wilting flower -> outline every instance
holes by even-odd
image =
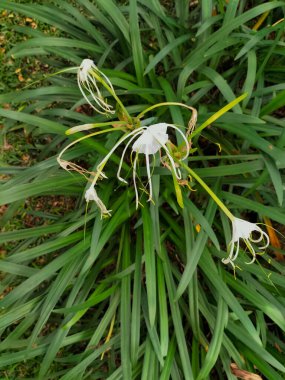
[[[96,191],[93,185],[91,185],[87,190],[85,193],[85,198],[87,203],[90,201],[95,201],[96,205],[97,205],[101,212],[101,220],[103,216],[104,217],[111,216],[111,210],[108,210],[102,201],[98,196]]]
[[[230,263],[234,268],[234,262],[238,256],[240,245],[240,238],[245,242],[246,246],[253,257],[251,261],[245,264],[251,264],[255,261],[257,253],[260,253],[267,248],[270,242],[269,237],[258,225],[239,218],[233,217],[232,224],[232,239],[230,243],[230,252],[228,258],[222,260],[223,263],[226,264]],[[252,243],[256,244],[261,243],[261,246],[258,246],[258,250],[261,252],[256,252],[252,244]],[[259,236],[255,239],[251,233],[256,232]]]
[[[109,113],[114,113],[113,107],[107,104],[100,91],[99,86],[103,82],[114,92],[113,86],[107,76],[102,72],[101,72],[91,59],[84,59],[81,64],[78,70],[77,79],[79,88],[83,96],[90,106],[97,112],[102,114]],[[88,95],[90,95],[96,104],[96,107],[92,104],[88,98]]]
[[[127,139],[129,140],[124,149],[121,157],[117,174],[118,179],[125,183],[129,183],[120,176],[122,166],[126,152],[131,143],[135,140],[132,146],[132,152],[137,153],[133,162],[133,177],[136,199],[136,206],[137,208],[139,203],[138,198],[138,194],[136,182],[136,172],[138,156],[140,154],[144,154],[145,156],[149,190],[149,200],[152,200],[152,188],[150,164],[150,156],[154,156],[159,151],[163,149],[169,160],[171,168],[175,176],[179,179],[181,178],[181,173],[176,167],[174,160],[169,149],[165,144],[169,141],[169,137],[167,133],[167,128],[173,128],[180,133],[186,145],[186,151],[185,156],[181,159],[183,160],[187,158],[189,154],[189,144],[183,133],[173,124],[161,123],[140,127],[129,133],[121,138],[104,158],[97,166],[98,174],[105,178],[106,178],[102,170],[110,157],[120,144]],[[96,183],[97,177],[93,181],[93,185]]]

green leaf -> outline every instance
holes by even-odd
[[[283,202],[284,187],[280,172],[277,168],[273,160],[268,157],[264,156],[265,166],[266,164],[267,169],[272,181],[277,197],[279,205],[282,206]]]
[[[207,378],[211,370],[214,366],[217,360],[222,346],[224,330],[227,324],[228,316],[228,312],[227,305],[221,296],[219,296],[219,300],[217,310],[217,315],[215,327],[213,331],[213,336],[211,341],[202,367],[198,375],[197,380],[201,380]]]
[[[181,314],[178,302],[175,299],[176,288],[175,287],[170,265],[165,248],[163,246],[162,250],[163,258],[163,264],[165,280],[168,292],[169,303],[171,311],[176,338],[176,339],[184,376],[185,379],[194,380],[190,362],[189,353],[186,341],[185,336]]]
[[[144,72],[145,76],[147,74],[164,58],[176,47],[180,45],[189,39],[191,36],[190,34],[186,34],[179,37],[167,45],[153,58],[147,66]]]
[[[132,378],[132,373],[130,357],[131,356],[130,347],[130,333],[131,309],[130,300],[131,280],[129,274],[122,279],[121,284],[121,295],[120,316],[121,338],[121,357],[123,378],[130,379]],[[127,227],[122,230],[121,240],[122,270],[126,269],[130,264],[130,240],[129,231]]]
[[[124,37],[127,43],[130,43],[129,26],[129,25],[123,14],[120,9],[113,0],[96,0],[96,2],[106,13],[112,20],[112,23],[120,30]]]
[[[0,116],[18,121],[39,127],[42,133],[55,133],[60,135],[64,135],[65,133],[65,128],[62,124],[33,115],[22,112],[15,111],[3,109],[0,108]]]
[[[143,76],[144,72],[144,60],[142,44],[140,35],[139,20],[138,15],[137,0],[130,0],[129,9],[130,9],[130,13],[129,17],[131,21],[130,24],[130,35],[132,50],[134,66],[135,66],[136,73],[139,86],[144,87],[144,80]]]
[[[147,204],[143,205],[142,212],[143,229],[144,243],[145,267],[146,273],[146,284],[148,304],[149,319],[151,328],[154,326],[155,320],[156,319],[157,299],[156,295],[157,289],[156,266],[153,235],[152,228],[152,222]]]
[[[261,109],[260,115],[261,117],[272,113],[285,105],[285,90],[280,92],[274,97],[274,98]]]
[[[190,282],[194,273],[207,242],[208,238],[208,234],[202,230],[199,233],[196,239],[192,249],[191,256],[189,257],[179,284],[176,295],[176,301],[183,294]],[[215,202],[210,198],[205,216],[205,217],[209,222],[210,225],[214,218],[217,206]]]

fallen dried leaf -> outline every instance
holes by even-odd
[[[25,155],[22,155],[22,161],[25,163],[29,162],[30,158],[31,157],[27,154],[23,154]]]
[[[262,379],[259,375],[243,370],[238,368],[238,367],[235,363],[231,363],[231,366],[230,364],[232,374],[237,377],[244,380],[262,380]]]
[[[13,146],[10,144],[8,142],[5,136],[4,138],[3,149],[4,151],[8,151],[13,149]]]
[[[280,346],[276,343],[274,343],[274,347],[280,352],[278,353],[282,353],[283,352]]]
[[[18,80],[21,82],[23,82],[25,80],[23,76],[21,75],[23,74],[19,74],[18,76]]]

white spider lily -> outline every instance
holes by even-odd
[[[125,179],[121,178],[120,174],[125,154],[131,143],[135,140],[132,146],[132,151],[137,153],[133,163],[133,177],[136,199],[136,206],[137,208],[139,203],[138,198],[138,193],[136,183],[136,171],[138,156],[138,154],[145,154],[149,191],[149,200],[152,200],[152,186],[149,155],[154,155],[161,149],[163,148],[170,162],[171,167],[176,177],[180,180],[181,176],[180,170],[176,168],[176,165],[166,144],[169,139],[167,132],[167,127],[173,128],[180,133],[186,145],[186,152],[182,160],[186,159],[188,157],[190,148],[188,141],[183,133],[173,124],[160,123],[152,125],[140,127],[129,133],[117,142],[117,143],[99,164],[97,168],[99,174],[106,178],[106,176],[102,173],[102,169],[112,154],[123,141],[130,138],[123,151],[119,165],[117,176],[120,181],[127,183]],[[94,185],[97,179],[96,177],[93,182]]]
[[[102,114],[109,113],[114,113],[113,107],[107,104],[102,95],[100,90],[98,86],[98,82],[105,82],[108,87],[114,92],[113,86],[107,76],[102,72],[101,72],[91,59],[84,59],[81,64],[78,70],[77,79],[78,85],[81,92],[83,96],[89,105],[97,112]],[[92,104],[88,98],[88,95],[90,95],[96,104],[96,107]]]
[[[239,218],[234,217],[232,221],[232,239],[230,243],[230,252],[228,258],[222,260],[223,263],[226,264],[230,263],[234,268],[234,262],[238,256],[240,244],[239,242],[241,238],[245,243],[250,252],[253,256],[252,260],[245,264],[251,264],[255,261],[257,252],[254,249],[251,243],[257,244],[263,242],[261,246],[257,248],[262,251],[266,249],[270,242],[268,234],[263,231],[258,225]],[[252,235],[254,231],[258,233],[259,237],[255,239]]]
[[[96,191],[93,185],[91,185],[87,190],[85,193],[85,199],[87,203],[90,201],[95,201],[96,205],[97,205],[101,212],[101,219],[104,217],[111,216],[111,210],[108,210],[102,201],[98,196]]]

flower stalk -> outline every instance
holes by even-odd
[[[246,264],[252,264],[256,259],[256,254],[262,254],[267,247],[268,247],[270,243],[270,239],[267,233],[262,230],[257,224],[249,222],[245,220],[235,217],[220,199],[216,195],[202,179],[190,168],[186,164],[182,163],[180,164],[196,180],[208,193],[216,203],[232,222],[232,238],[229,244],[230,251],[228,257],[221,260],[225,264],[231,264],[234,269],[235,269],[234,261],[237,259],[240,247],[240,239],[243,240],[248,250],[252,256],[252,260],[250,262],[246,262]],[[259,237],[255,238],[253,236],[253,232],[259,234]],[[253,245],[257,245],[262,242],[261,246],[257,246],[258,252],[256,250]]]
[[[181,165],[190,175],[191,176],[196,179],[199,184],[203,187],[216,203],[228,217],[232,222],[234,222],[233,221],[235,217],[225,205],[210,188],[192,169],[185,164],[183,163],[181,163]]]

